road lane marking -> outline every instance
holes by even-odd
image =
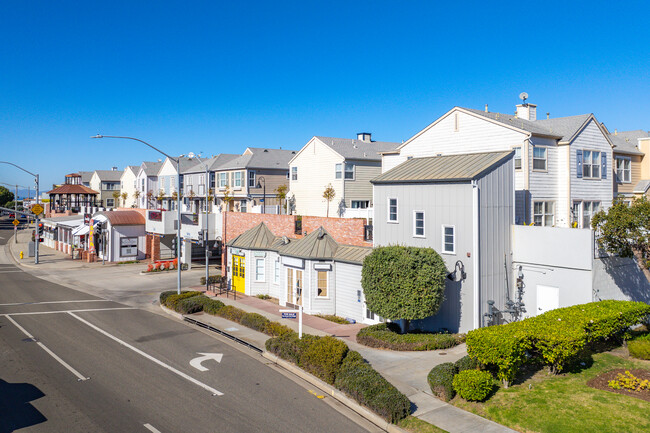
[[[109,300],[103,299],[92,299],[88,300],[81,300],[59,301],[52,301],[32,302],[14,303],[10,303],[0,304],[0,306],[7,306],[30,305],[52,304],[65,303],[72,303],[95,302],[110,302]]]
[[[8,316],[32,315],[53,314],[67,313],[80,312],[90,312],[103,311],[126,310],[130,310],[137,309],[134,307],[117,307],[115,308],[109,308],[89,309],[67,310],[44,311],[36,312],[25,312],[7,313],[3,313],[3,315]]]
[[[78,316],[72,312],[67,312],[73,317],[95,330],[118,343],[119,344],[130,349],[153,362],[204,389],[216,396],[222,396],[223,393],[199,381],[150,355],[118,338],[93,324]]]
[[[20,270],[0,270],[0,274],[9,273],[21,273],[24,271]]]
[[[223,354],[219,353],[204,353],[196,352],[202,356],[194,358],[190,361],[190,365],[200,371],[208,371],[208,368],[202,366],[202,362],[210,359],[214,359],[218,363],[222,361]]]
[[[151,431],[151,432],[156,433],[161,433],[160,431],[148,423],[147,423],[143,425],[145,426],[144,427]]]
[[[81,374],[75,369],[68,364],[53,352],[41,342],[37,341],[36,343],[45,351],[51,356],[58,362],[71,372],[77,377],[79,381],[84,381],[89,379],[89,377],[86,377]],[[11,317],[7,315],[4,316],[10,321],[21,331],[29,338],[36,341],[35,337],[34,337]]]

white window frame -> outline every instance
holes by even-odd
[[[413,213],[413,229],[412,231],[413,237],[422,238],[426,237],[425,220],[425,211],[423,210],[414,210]],[[417,234],[417,223],[418,219],[417,216],[418,214],[422,214],[422,234]]]
[[[255,259],[255,282],[265,282],[265,258],[259,258],[259,257]],[[261,273],[260,270],[259,263],[261,262],[262,264],[261,269]]]
[[[514,164],[514,168],[517,170],[522,169],[522,147],[520,146],[516,146],[518,147],[513,147],[513,149],[515,153],[513,158]]]
[[[452,255],[456,254],[456,240],[455,225],[447,225],[443,224],[441,227],[441,250],[443,254],[452,254]],[[452,250],[447,250],[446,234],[445,232],[447,228],[452,228],[452,235],[453,239],[452,244]]]
[[[342,179],[343,177],[343,165],[342,163],[338,163],[336,164],[335,165],[335,179]]]
[[[615,167],[617,182],[620,183],[631,183],[631,158],[629,157],[616,156],[615,161]],[[622,163],[622,167],[619,167],[619,163]]]
[[[237,171],[233,173],[233,187],[236,188],[241,188],[242,186],[242,173],[241,171]]]
[[[316,270],[316,297],[322,299],[328,299],[329,297],[329,271],[320,270]],[[319,286],[319,277],[321,272],[325,274],[326,278],[325,277],[326,288],[325,286],[326,294],[327,295],[323,296],[318,294]]]
[[[275,260],[274,263],[274,282],[275,284],[279,284],[280,282],[280,262],[279,260]]]
[[[542,226],[555,226],[555,202],[551,200],[539,200],[533,202],[533,221],[535,225]],[[543,204],[542,205],[542,213],[535,213],[535,205],[539,203]],[[535,220],[536,215],[541,217],[541,224],[536,224]],[[546,220],[549,215],[552,217],[552,222],[550,225],[546,223]],[[551,205],[552,210],[549,214],[549,204]]]
[[[251,170],[251,171],[248,172],[248,187],[251,188],[256,188],[256,172]]]
[[[581,224],[582,228],[591,228],[591,219],[593,218],[594,214],[601,210],[601,201],[582,201],[582,213]],[[588,221],[585,220],[588,219]]]
[[[398,210],[399,212],[399,202],[397,198],[393,197],[389,197],[388,199],[387,197],[387,222],[390,223],[398,223],[399,221]],[[395,200],[395,219],[391,219],[391,200]]]
[[[298,180],[298,168],[294,166],[292,167],[291,168],[291,180],[296,181]]]
[[[343,176],[344,180],[355,180],[356,176],[355,174],[356,168],[355,164],[349,163],[345,163],[344,166],[344,174]]]
[[[218,184],[219,188],[226,188],[228,185],[228,173],[226,172],[222,172],[218,173]]]
[[[601,151],[587,150],[583,149],[583,174],[582,178],[596,180],[601,179]],[[586,174],[587,169],[589,169],[590,175]],[[594,175],[594,168],[596,168],[596,175]],[[589,153],[589,159],[586,157]]]
[[[351,200],[351,208],[354,209],[366,209],[370,208],[370,201],[368,200]]]
[[[548,151],[547,147],[543,146],[539,146],[533,145],[533,171],[543,172],[547,172],[548,168]],[[543,150],[544,156],[543,158],[535,156],[535,150],[538,150],[536,149]],[[535,162],[538,161],[543,161],[544,163],[544,168],[536,168],[535,166]]]
[[[115,199],[113,198],[107,198],[106,201],[106,207],[115,207]],[[110,204],[109,205],[109,200],[112,203]]]

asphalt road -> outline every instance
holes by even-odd
[[[169,318],[52,283],[23,272],[3,250],[12,233],[7,218],[0,221],[0,433],[24,429],[31,432],[347,432],[381,431],[329,397],[321,398],[306,385],[253,352]],[[190,365],[190,360],[209,354],[201,364]]]

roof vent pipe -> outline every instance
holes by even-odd
[[[614,134],[616,137],[617,133],[617,129],[615,129]]]
[[[488,104],[485,104],[485,111],[486,113],[489,112],[488,109]]]
[[[551,118],[550,117],[550,112],[547,112],[546,115],[547,115],[547,119]]]

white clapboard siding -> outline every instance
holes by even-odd
[[[554,201],[557,209],[559,199],[558,182],[559,171],[558,158],[558,147],[555,140],[541,137],[532,137],[529,145],[528,158],[530,170],[530,180],[529,184],[530,198],[529,208],[531,222],[533,214],[533,203],[536,201]],[[547,170],[543,171],[533,170],[533,146],[544,146],[547,150]],[[556,226],[566,227],[568,223],[564,217],[559,217],[556,211]]]
[[[336,295],[335,291],[336,289],[334,271],[334,264],[331,262],[320,262],[308,261],[310,272],[309,279],[311,314],[323,314],[332,315],[336,314],[334,299]],[[328,278],[327,297],[318,297],[318,271],[313,268],[316,263],[326,263],[331,265],[331,270],[327,272]]]
[[[398,154],[388,154],[382,156],[382,168],[381,172],[383,173],[397,166],[403,162],[407,160],[407,155],[402,153]]]
[[[358,265],[335,262],[336,307],[336,315],[340,317],[353,319],[359,322],[363,322],[363,304],[358,301],[357,291],[362,290],[361,283],[361,274],[362,266]]]

